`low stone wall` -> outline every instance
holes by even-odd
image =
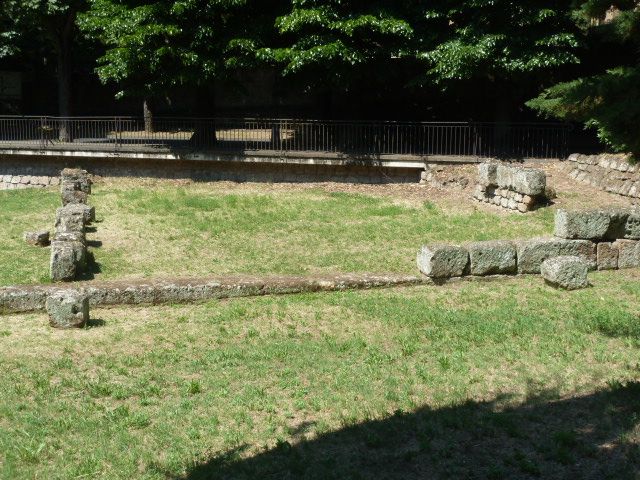
[[[45,175],[34,175],[30,174],[28,166],[24,169],[17,167],[12,168],[1,169],[0,176],[0,190],[5,190],[31,188],[44,188],[50,186],[56,186],[60,183],[58,178]],[[16,173],[5,173],[12,171]]]
[[[576,180],[586,183],[611,193],[634,198],[640,198],[640,166],[630,163],[631,155],[615,154],[587,155],[573,154],[568,157],[570,168],[570,176]]]
[[[489,162],[478,165],[478,180],[476,189],[474,193],[474,199],[485,203],[489,203],[504,208],[525,213],[536,208],[538,205],[546,203],[545,191],[546,187],[546,174],[540,170],[515,166],[493,162]]]
[[[345,162],[341,164],[303,164],[285,161],[269,163],[262,163],[249,161],[169,160],[144,159],[121,157],[105,157],[95,158],[79,156],[54,156],[50,155],[34,156],[0,155],[0,188],[26,188],[40,186],[59,185],[58,173],[65,168],[82,168],[102,177],[119,177],[173,179],[187,179],[199,181],[274,182],[335,182],[377,184],[396,183],[416,183],[420,181],[421,168],[411,167],[392,167],[378,166],[373,160],[369,165],[365,162]]]
[[[590,270],[605,270],[640,267],[640,210],[580,211],[571,211],[559,210],[556,215],[554,237],[535,238],[526,240],[473,242],[461,245],[431,244],[423,246],[417,257],[418,269],[426,276],[436,279],[468,276],[527,274],[540,274],[542,263],[551,258],[568,256],[577,257],[585,261]]]
[[[0,288],[0,313],[18,313],[45,310],[46,298],[57,292],[66,291],[80,291],[88,297],[91,306],[144,305],[191,303],[216,299],[326,291],[339,291],[351,289],[366,289],[427,284],[433,284],[430,280],[423,277],[403,275],[388,275],[352,274],[346,275],[307,277],[286,276],[272,277],[252,277],[246,276],[154,281],[88,282],[53,285],[7,287]]]

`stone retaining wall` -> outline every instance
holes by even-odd
[[[570,176],[575,179],[614,194],[635,198],[640,198],[640,166],[630,163],[631,156],[622,154],[611,154],[591,155],[573,154],[568,157],[570,168]]]
[[[45,175],[31,175],[28,168],[23,169],[19,168],[10,168],[8,169],[3,169],[4,172],[9,172],[12,170],[16,173],[4,173],[0,172],[0,190],[5,190],[31,188],[44,188],[50,186],[55,186],[59,184],[59,178]]]
[[[419,183],[421,170],[415,167],[411,168],[387,167],[379,166],[372,162],[369,166],[364,162],[338,164],[298,164],[285,161],[273,163],[264,163],[220,161],[168,160],[154,160],[117,157],[96,158],[53,156],[25,156],[0,154],[0,189],[38,187],[59,184],[58,173],[65,168],[80,168],[91,171],[93,175],[104,177],[156,178],[165,179],[188,179],[198,181],[275,182],[337,182],[374,184],[397,183]]]

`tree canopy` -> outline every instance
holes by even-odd
[[[616,1],[584,0],[577,3],[573,16],[576,22],[583,30],[589,41],[599,46],[604,55],[600,55],[600,70],[593,74],[557,84],[545,90],[540,96],[528,102],[529,106],[546,115],[568,120],[584,122],[587,127],[596,129],[600,139],[615,150],[640,154],[640,2],[628,0]]]
[[[527,104],[535,111],[548,116],[582,122],[597,129],[600,138],[616,149],[640,151],[640,65],[640,8],[638,0],[546,0],[515,2],[511,0],[443,0],[438,2],[379,0],[6,0],[0,4],[0,57],[17,54],[25,44],[30,49],[34,38],[42,38],[57,56],[62,115],[69,111],[69,61],[76,25],[85,37],[102,48],[94,66],[100,79],[117,87],[118,97],[129,95],[144,98],[164,95],[176,89],[210,85],[213,81],[232,78],[244,69],[260,66],[281,74],[283,83],[301,85],[310,91],[343,91],[369,98],[376,91],[397,96],[398,92],[439,91],[444,96],[491,87],[497,100],[520,88],[519,101],[544,91]]]

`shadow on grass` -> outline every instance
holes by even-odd
[[[91,280],[95,279],[96,274],[100,274],[102,270],[101,263],[97,262],[93,253],[94,252],[87,252],[86,267],[84,271],[78,276],[77,280],[84,281]]]
[[[398,413],[388,418],[350,426],[309,440],[303,438],[308,425],[291,435],[301,438],[293,443],[282,442],[275,448],[248,458],[241,458],[247,447],[241,447],[193,468],[183,478],[189,480],[212,479],[296,479],[300,478],[371,479],[480,479],[525,478],[638,479],[640,474],[640,382],[615,386],[588,396],[559,399],[552,393],[531,399],[516,407],[499,408],[504,399],[484,403],[470,402],[461,406],[431,410],[427,408],[410,413]]]

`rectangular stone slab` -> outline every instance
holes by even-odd
[[[597,266],[598,270],[614,270],[618,268],[618,256],[619,252],[617,247],[614,243],[608,242],[602,242],[597,244]]]
[[[576,256],[584,258],[586,260],[590,270],[595,270],[597,266],[596,246],[593,242],[586,240],[571,240],[555,238],[540,237],[528,240],[521,240],[516,242],[517,252],[518,273],[523,274],[539,274],[541,265],[546,259],[559,256]]]
[[[487,275],[508,274],[515,274],[517,271],[516,255],[517,253],[515,245],[509,241],[484,241],[482,242],[472,242],[465,245],[470,257],[470,271],[471,275],[483,276]]]
[[[554,235],[559,238],[570,239],[601,240],[606,238],[611,226],[611,215],[603,211],[572,211],[560,209],[556,212],[555,219],[555,226]]]
[[[469,253],[464,247],[454,245],[438,244],[430,244],[422,247],[418,254],[417,259],[418,268],[423,274],[433,278],[443,278],[460,277],[468,273]]]
[[[618,258],[618,268],[622,269],[629,268],[640,268],[640,241],[623,239],[615,242],[614,245],[618,250],[619,253]]]

